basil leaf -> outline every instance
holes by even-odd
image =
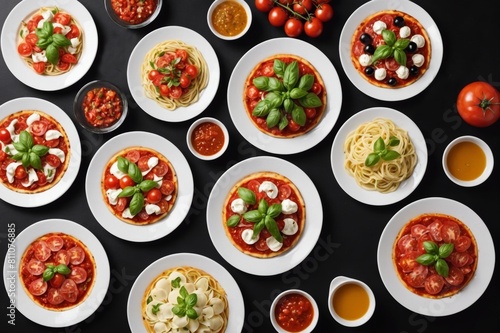
[[[68,38],[61,34],[57,33],[52,36],[53,44],[54,45],[57,47],[66,47],[71,45],[71,41]]]
[[[271,109],[266,119],[267,127],[270,128],[271,128],[277,125],[280,121],[281,117],[281,113],[278,109],[274,108],[272,109]]]
[[[395,49],[404,50],[407,48],[410,42],[410,40],[405,38],[400,38],[402,39],[398,39],[394,44],[394,47]]]
[[[267,215],[271,217],[271,218],[275,218],[281,214],[282,210],[282,205],[278,203],[271,205],[267,210]]]
[[[268,210],[268,204],[265,199],[261,199],[259,203],[258,210],[261,214],[266,214]]]
[[[60,264],[55,267],[55,271],[58,273],[65,275],[69,274],[71,271],[71,269],[67,266],[64,264]]]
[[[227,220],[226,225],[229,227],[234,227],[239,224],[241,218],[240,217],[238,214],[234,214]]]
[[[243,187],[239,187],[238,190],[238,194],[241,199],[246,203],[252,205],[256,203],[256,196],[254,192],[248,189]]]
[[[280,131],[287,127],[289,122],[288,121],[287,117],[285,116],[283,116],[283,118],[282,116],[278,125],[278,127]]]
[[[438,274],[444,277],[447,277],[449,273],[449,267],[446,261],[445,260],[440,258],[436,261],[435,268]]]
[[[390,46],[386,45],[379,45],[376,49],[373,56],[371,60],[371,63],[375,63],[377,61],[381,59],[385,59],[389,57],[393,54],[393,50]]]
[[[255,224],[253,230],[252,239],[254,239],[258,236],[265,226],[265,219],[262,219],[261,221]]]
[[[50,36],[47,31],[43,30],[43,28],[36,28],[35,31],[35,33],[39,40],[41,38],[47,39]]]
[[[435,262],[435,258],[434,255],[427,253],[425,254],[423,254],[416,258],[415,260],[419,263],[426,266],[433,264]]]
[[[385,148],[385,144],[382,138],[380,136],[374,143],[374,152],[378,153],[382,152]]]
[[[27,149],[29,149],[33,146],[34,142],[33,138],[30,133],[25,130],[22,130],[19,136],[19,142],[23,144]]]
[[[53,34],[53,25],[50,21],[46,21],[43,23],[42,30],[44,30],[47,34],[47,36],[52,36]]]
[[[298,84],[298,88],[305,90],[305,91],[309,91],[312,87],[314,83],[314,76],[311,74],[304,74],[300,79]]]
[[[57,47],[52,44],[51,44],[47,46],[46,51],[46,55],[47,59],[51,64],[55,65],[58,63],[59,59],[59,52],[57,48]]]
[[[283,243],[283,239],[276,222],[273,218],[268,215],[265,219],[265,224],[266,228],[271,234],[278,242]]]
[[[54,270],[50,268],[46,268],[42,276],[44,281],[48,281],[52,279],[53,278],[55,274]]]
[[[290,92],[290,97],[293,99],[299,99],[307,95],[309,93],[305,90],[300,88],[293,88]]]
[[[49,45],[53,42],[52,41],[50,38],[40,37],[35,45],[42,49],[46,49],[48,45]]]
[[[22,160],[21,158],[22,165],[26,168],[30,166],[30,153],[25,152],[27,153],[23,153]]]
[[[269,77],[265,76],[261,76],[253,79],[253,83],[257,89],[267,91],[269,90]]]
[[[181,281],[180,277],[178,277],[173,280],[171,282],[172,287],[176,288],[180,287],[180,283]]]
[[[191,308],[186,311],[186,316],[191,319],[193,319],[193,320],[198,318],[198,313],[192,308]],[[196,297],[196,294],[192,294],[195,295]]]
[[[391,150],[387,150],[385,153],[381,154],[382,159],[386,161],[390,161],[395,159],[399,157],[400,157],[400,155],[397,151]]]
[[[162,303],[158,303],[154,305],[153,304],[151,311],[152,309],[152,312],[153,314],[157,314],[159,312],[159,308],[161,304],[162,306]]]
[[[117,161],[117,166],[118,168],[121,172],[126,173],[128,172],[128,166],[130,162],[127,159],[120,156],[118,156]]]
[[[139,213],[144,206],[144,197],[142,193],[138,192],[132,196],[129,207],[131,215],[135,216],[135,215]]]
[[[134,182],[138,184],[142,182],[143,176],[142,178],[142,173],[138,166],[134,163],[129,163],[128,170],[128,174]]]
[[[266,95],[265,100],[269,101],[269,106],[271,109],[275,108],[279,108],[283,103],[283,97],[281,93],[277,92],[270,92]]]
[[[29,165],[38,170],[40,170],[42,167],[41,159],[36,153],[32,152],[30,152],[29,155]]]
[[[34,145],[31,150],[33,152],[39,156],[44,156],[49,151],[49,147],[42,145]]]
[[[257,210],[251,210],[253,211],[249,211],[243,214],[243,218],[248,221],[251,222],[256,223],[261,221],[264,215]]]
[[[284,62],[278,59],[276,59],[273,64],[273,70],[277,77],[283,78],[285,70],[287,66],[286,65]]]
[[[148,304],[153,300],[152,296],[148,296],[147,300],[147,304]]]
[[[284,108],[287,113],[290,113],[296,105],[291,98],[285,98],[283,102],[283,104]]]
[[[271,109],[270,106],[270,102],[267,100],[260,100],[254,108],[252,112],[252,115],[259,117],[263,117],[268,115]]]
[[[19,152],[23,153],[28,151],[30,149],[27,146],[20,141],[16,141],[18,142],[12,142],[13,145],[15,149]]]
[[[11,156],[11,158],[17,161],[21,160],[25,154],[26,153],[20,152],[16,153],[15,155]]]
[[[183,317],[185,314],[185,309],[182,308],[178,306],[174,306],[172,309],[172,311],[175,315],[179,317]]]
[[[438,247],[436,243],[431,241],[424,241],[423,244],[423,246],[426,252],[430,254],[438,254]]]
[[[370,153],[367,157],[365,161],[365,166],[366,166],[370,167],[375,165],[379,162],[380,158],[379,154],[375,153]]]
[[[438,252],[440,258],[446,258],[452,253],[454,248],[454,244],[452,243],[447,243],[442,245],[441,245]]]
[[[395,49],[394,52],[394,58],[398,64],[402,66],[406,66],[406,63],[407,59],[406,54],[403,50],[399,49]]]
[[[292,111],[292,118],[298,125],[303,126],[305,125],[306,121],[306,115],[304,110],[302,107],[296,106]]]
[[[197,302],[197,295],[194,293],[193,293],[186,296],[185,301],[187,306],[191,308],[195,306]]]
[[[300,104],[304,107],[309,108],[313,108],[318,107],[322,105],[322,102],[320,98],[315,94],[311,92],[308,93],[303,97],[299,99]]]
[[[182,286],[179,292],[181,297],[185,299],[188,295],[187,289],[183,286],[183,288]]]
[[[159,184],[155,181],[151,180],[143,180],[138,186],[141,191],[146,192],[156,187]]]
[[[137,193],[137,190],[135,186],[128,186],[124,188],[118,195],[119,198],[124,197],[130,197]]]
[[[283,83],[285,88],[289,91],[295,87],[299,79],[299,73],[298,62],[294,61],[288,65],[285,70],[283,77]]]
[[[276,78],[274,77],[270,77],[268,83],[270,92],[271,91],[284,91],[284,87],[282,82]]]
[[[388,29],[384,29],[382,32],[382,36],[386,44],[393,47],[397,40],[395,33],[392,30]]]
[[[391,136],[389,140],[389,146],[396,146],[400,144],[400,140],[396,137],[395,136]]]

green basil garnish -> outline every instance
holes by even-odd
[[[426,252],[427,253],[423,254],[416,258],[416,261],[421,264],[427,266],[433,265],[437,273],[443,277],[447,277],[449,273],[449,267],[447,263],[444,259],[446,258],[453,252],[454,246],[452,243],[446,243],[440,246],[440,247],[435,243],[431,241],[424,241],[423,246]]]
[[[377,164],[381,159],[385,161],[390,161],[398,158],[401,155],[396,151],[388,149],[386,148],[389,147],[396,146],[400,144],[400,140],[395,137],[391,137],[387,146],[384,141],[380,136],[374,143],[373,146],[374,152],[370,153],[367,157],[365,161],[365,166],[371,167]]]
[[[180,296],[177,297],[177,305],[172,308],[172,311],[176,316],[181,317],[188,316],[188,318],[193,319],[198,318],[198,314],[194,308],[198,300],[196,293],[189,294],[185,287],[183,285],[179,292]]]
[[[374,63],[382,59],[386,59],[393,56],[396,61],[399,65],[406,66],[407,59],[406,54],[404,50],[409,46],[410,40],[405,38],[397,39],[396,35],[393,31],[385,28],[382,32],[382,37],[385,43],[381,45],[377,46],[370,62]]]
[[[42,28],[38,28],[34,31],[38,39],[36,46],[46,51],[46,56],[48,61],[52,64],[57,64],[59,60],[59,49],[65,47],[70,46],[71,42],[68,38],[63,35],[58,33],[54,34],[53,28],[53,24],[47,20],[43,24]]]
[[[256,203],[256,196],[254,192],[248,189],[243,187],[239,187],[237,191],[238,191],[238,196],[246,203],[251,205]]]
[[[70,274],[71,270],[68,266],[64,264],[60,264],[56,266],[55,266],[51,264],[47,264],[45,269],[42,275],[42,277],[44,281],[48,281],[52,279],[55,275],[57,273],[64,275],[66,275]]]
[[[10,157],[17,161],[21,161],[22,165],[26,168],[31,167],[38,170],[42,169],[41,157],[47,154],[49,150],[49,147],[42,145],[34,145],[34,140],[31,134],[27,130],[22,130],[19,136],[19,141],[12,143],[14,147],[18,152]]]

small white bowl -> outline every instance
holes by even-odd
[[[328,302],[328,306],[331,316],[339,323],[345,326],[350,327],[355,327],[360,326],[366,323],[372,316],[374,312],[376,303],[374,295],[370,287],[363,282],[355,279],[343,276],[338,276],[331,281],[329,291]],[[353,320],[349,320],[342,317],[338,315],[334,308],[333,303],[333,299],[335,294],[339,289],[339,288],[347,284],[355,284],[362,287],[367,293],[369,299],[369,303],[368,308],[364,315],[357,319]]]
[[[251,25],[252,21],[252,13],[250,8],[247,2],[243,0],[214,0],[209,9],[207,13],[207,22],[209,27],[213,34],[219,38],[226,40],[234,40],[239,38],[243,36],[249,29]],[[228,1],[236,2],[241,5],[244,9],[246,13],[247,19],[246,25],[242,31],[238,34],[234,35],[224,35],[218,32],[214,27],[212,18],[215,8],[221,4]]]
[[[303,296],[307,298],[310,302],[313,308],[314,314],[311,322],[308,327],[297,333],[309,333],[313,331],[317,324],[319,317],[319,310],[316,302],[312,296],[306,292],[298,289],[290,289],[281,293],[276,297],[271,305],[270,312],[270,316],[271,322],[273,326],[278,333],[291,333],[283,328],[278,324],[275,313],[276,307],[279,301],[285,296],[292,294],[298,294]]]
[[[450,180],[456,184],[465,187],[471,187],[476,186],[484,182],[490,175],[493,169],[494,163],[494,158],[491,150],[489,146],[482,140],[476,137],[472,136],[462,136],[455,139],[449,143],[445,150],[443,154],[442,161],[442,165],[445,173]],[[470,142],[475,144],[479,146],[483,151],[485,155],[486,159],[486,164],[485,168],[480,176],[475,179],[471,180],[461,180],[452,175],[448,167],[448,163],[447,162],[450,151],[454,146],[462,142]]]
[[[226,127],[222,122],[217,119],[209,117],[204,117],[198,119],[192,123],[187,132],[186,139],[187,145],[192,154],[198,158],[204,160],[213,160],[221,156],[226,150],[228,146],[229,142],[229,135],[228,131]],[[215,154],[207,155],[202,154],[195,150],[192,140],[192,136],[194,131],[197,127],[204,123],[210,123],[218,125],[222,131],[224,137],[224,141],[222,147]]]

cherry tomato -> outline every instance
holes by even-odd
[[[69,14],[61,12],[59,12],[54,15],[53,20],[54,23],[58,23],[62,25],[69,25],[71,20],[71,16]]]
[[[458,112],[464,121],[470,125],[477,127],[486,127],[491,125],[497,121],[500,117],[500,94],[497,89],[487,82],[480,81],[476,81],[465,86],[460,92],[457,98],[457,108]]]
[[[38,38],[35,33],[29,33],[25,38],[25,42],[32,46],[32,47],[36,46],[37,42],[38,42]]]
[[[180,98],[182,95],[182,88],[180,87],[172,86],[170,90],[170,94],[171,98],[175,98],[173,99]]]
[[[60,60],[57,65],[57,68],[62,71],[64,71],[68,70],[68,69],[70,65],[69,63],[65,62],[64,62]]]
[[[285,25],[284,30],[287,36],[292,37],[297,37],[302,33],[303,29],[303,25],[300,19],[299,19],[295,17],[291,17],[286,21]]]
[[[178,49],[175,51],[175,55],[180,58],[181,58],[182,62],[186,62],[188,57],[187,51],[183,49]]]
[[[9,131],[5,128],[1,128],[0,131],[0,141],[1,141],[6,144],[10,143],[11,141],[11,136]]]
[[[63,275],[59,273],[55,273],[52,279],[50,280],[49,281],[50,285],[55,288],[59,288],[61,286],[65,279],[64,275]]]
[[[25,168],[21,165],[20,165],[16,168],[14,176],[17,179],[25,179],[23,178],[27,177],[27,172]]]
[[[160,74],[158,70],[151,70],[148,74],[148,76],[149,80],[154,81]]]
[[[319,95],[322,91],[322,87],[319,83],[315,82],[314,81],[312,88],[311,87],[311,92],[317,95]]]
[[[66,62],[70,64],[75,64],[77,63],[77,59],[75,55],[68,53],[62,54],[61,61]]]
[[[304,30],[307,36],[314,38],[320,36],[323,30],[323,25],[322,21],[315,17],[311,17],[304,25]]]
[[[135,183],[129,175],[126,175],[121,178],[120,179],[120,186],[122,189],[127,187],[130,186],[135,186]]]
[[[327,22],[329,21],[333,18],[334,12],[332,6],[328,4],[325,3],[318,6],[315,11],[315,16],[320,20],[323,22]]]
[[[280,3],[284,5],[288,5],[292,4],[294,0],[279,0],[279,4]]]
[[[160,190],[156,188],[153,188],[148,192],[146,197],[148,202],[153,204],[157,203],[161,200],[162,196],[162,194]]]
[[[117,189],[119,186],[120,188],[120,182],[116,176],[109,174],[105,179],[105,188],[108,189]]]
[[[74,24],[72,24],[70,25],[71,29],[66,35],[66,38],[70,39],[79,37],[81,33],[80,32],[79,28]]]
[[[159,86],[160,94],[165,97],[169,97],[170,95],[170,89],[167,84],[160,84]]]
[[[280,27],[284,25],[288,17],[288,15],[285,9],[281,7],[274,7],[269,11],[268,18],[270,24],[276,27]]]
[[[185,73],[192,79],[196,78],[198,75],[198,68],[196,66],[189,64],[185,66]]]
[[[246,96],[251,99],[255,99],[260,97],[260,92],[258,88],[253,85],[247,87],[246,92]]]
[[[43,19],[43,16],[39,14],[33,16],[31,20],[27,23],[27,27],[30,32],[33,32],[37,28],[39,21]]]
[[[306,114],[307,119],[311,119],[315,117],[317,113],[316,109],[314,108],[305,108],[304,110]]]
[[[300,125],[296,123],[293,119],[290,119],[288,125],[289,129],[294,132],[298,131],[300,129]]]
[[[48,128],[48,126],[46,122],[40,121],[34,121],[31,126],[31,133],[36,136],[41,136],[45,134]]]
[[[308,12],[313,8],[313,4],[312,0],[299,0],[299,1],[294,3],[293,6],[293,10],[299,14],[302,15],[307,15]]]
[[[33,67],[36,72],[40,74],[44,73],[45,71],[45,62],[35,62],[34,64],[33,62]]]
[[[120,212],[124,211],[128,204],[128,202],[127,198],[123,197],[119,198],[118,197],[117,203],[115,207],[118,212]]]
[[[31,45],[25,42],[23,42],[18,45],[18,53],[22,56],[27,57],[31,55],[33,50]]]
[[[271,0],[255,0],[255,6],[259,11],[267,13],[268,12],[273,8],[274,4],[275,3]]]
[[[188,88],[190,86],[191,82],[191,80],[188,75],[184,74],[181,74],[179,81],[181,87],[184,88]]]
[[[45,158],[47,163],[54,168],[56,168],[60,166],[61,165],[61,161],[58,156],[51,154],[47,154]]]
[[[43,172],[39,171],[36,172],[38,179],[38,181],[37,182],[39,186],[42,186],[46,184],[47,183],[47,179],[45,174]]]

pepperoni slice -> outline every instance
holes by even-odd
[[[405,277],[406,282],[411,286],[416,288],[420,288],[424,286],[424,283],[429,271],[427,266],[421,265],[419,264],[416,268]]]
[[[76,284],[74,280],[70,279],[66,279],[62,284],[59,290],[65,300],[73,304],[76,300],[78,295],[78,289]]]
[[[425,279],[424,286],[426,292],[432,295],[435,295],[441,292],[445,282],[443,278],[443,277],[438,274],[433,274],[431,275]]]
[[[64,300],[64,298],[61,292],[56,288],[50,288],[48,291],[47,296],[47,300],[50,304],[54,305],[58,305],[62,303]]]
[[[447,283],[454,286],[458,286],[462,284],[464,280],[464,275],[460,269],[456,267],[453,266],[449,268],[449,272],[447,277],[445,279]]]
[[[45,240],[51,251],[56,252],[60,250],[63,247],[64,243],[63,239],[59,236],[55,235],[52,235]]]
[[[155,166],[152,170],[155,175],[159,177],[162,177],[168,173],[169,169],[169,168],[168,164],[163,161],[159,161],[158,165]]]
[[[417,239],[421,237],[421,236],[429,231],[427,227],[421,224],[416,224],[411,227],[411,235]]]
[[[443,222],[443,225],[441,229],[441,234],[442,238],[445,243],[451,243],[455,241],[460,235],[460,230],[459,226],[456,222],[450,221],[445,221],[447,222]]]
[[[417,247],[417,240],[409,234],[406,234],[399,239],[397,245],[399,250],[403,253],[407,253],[411,252],[416,251]]]
[[[46,268],[44,263],[36,259],[31,259],[28,263],[26,268],[30,274],[37,276],[43,274],[43,273],[45,269]]]
[[[149,166],[148,163],[151,156],[149,155],[142,155],[137,162],[138,167],[141,171],[145,171],[149,170]]]
[[[359,41],[356,41],[353,46],[353,54],[358,57],[362,55],[364,53],[364,49],[365,45]]]
[[[87,277],[87,272],[84,268],[77,266],[75,267],[73,267],[70,274],[70,279],[72,279],[76,284],[80,284],[86,281]]]
[[[175,189],[175,185],[173,181],[165,180],[164,180],[161,185],[160,188],[161,193],[166,196],[167,196],[173,193]]]
[[[472,241],[471,240],[468,236],[462,235],[458,237],[458,238],[454,243],[454,249],[459,252],[464,252],[468,250],[471,245]]]
[[[34,253],[35,257],[39,260],[43,262],[47,260],[51,255],[51,251],[49,246],[48,245],[45,241],[41,240],[42,241],[38,241],[33,245]]]
[[[79,246],[76,246],[69,249],[68,248],[68,252],[70,259],[70,263],[74,265],[78,265],[82,263],[84,261],[85,257],[85,253],[83,249]]]
[[[289,198],[290,194],[291,196],[292,191],[289,185],[285,184],[281,185],[280,185],[278,189],[278,196],[280,200],[283,200]]]
[[[36,136],[43,136],[46,132],[48,128],[48,124],[42,121],[38,120],[36,121],[34,121],[31,125],[31,133]]]
[[[54,258],[56,265],[61,264],[68,265],[70,261],[70,256],[67,250],[60,250],[55,254]]]
[[[28,289],[31,294],[35,296],[39,296],[45,293],[48,287],[47,283],[42,279],[44,278],[38,278],[30,283]]]
[[[131,150],[129,151],[128,151],[125,157],[128,160],[133,163],[136,163],[140,158],[140,152],[136,150]]]
[[[433,240],[437,242],[443,241],[442,240],[441,231],[442,225],[442,223],[438,220],[435,221],[428,225],[429,232],[431,235]]]
[[[406,272],[411,272],[417,268],[420,264],[416,261],[416,259],[421,254],[415,251],[410,252],[406,253],[397,261],[403,272],[408,273]]]

